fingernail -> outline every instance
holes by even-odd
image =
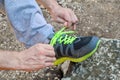
[[[67,22],[64,23],[65,27],[67,27]]]

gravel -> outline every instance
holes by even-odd
[[[77,27],[77,35],[84,36],[88,36],[95,35],[101,37],[116,39],[120,39],[120,5],[120,0],[57,0],[61,6],[65,7],[70,8],[74,11],[77,16],[79,20]],[[53,67],[51,68],[47,68],[37,71],[33,72],[15,71],[3,71],[5,70],[0,71],[0,80],[60,80],[63,76],[63,74],[61,70],[57,67]],[[13,30],[9,23],[8,24],[6,15],[0,12],[0,49],[7,50],[11,50],[20,51],[25,49],[24,45],[21,44],[16,38]],[[54,26],[55,26],[56,31],[57,31],[64,25],[53,22],[50,18],[52,18],[51,17],[46,9],[42,8],[45,17],[48,22],[49,23],[50,23]],[[83,73],[84,71],[86,74],[86,70],[83,69]],[[69,78],[65,80],[70,80],[70,78]],[[84,69],[84,66],[83,67]]]

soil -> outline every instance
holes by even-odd
[[[77,16],[79,20],[78,24],[77,25],[77,31],[76,29],[77,34],[75,35],[82,36],[89,36],[93,35],[101,37],[117,39],[120,39],[120,5],[120,0],[57,0],[61,6],[65,7],[70,8],[74,11]],[[13,31],[7,20],[6,14],[0,13],[0,49],[9,50],[13,50],[20,51],[24,49],[25,49],[23,45],[18,41],[17,40]],[[59,80],[62,77],[61,72],[57,72],[56,68],[52,68],[51,70],[50,68],[44,71],[47,71],[43,73],[47,74],[45,73],[50,73],[49,75],[48,77],[45,76],[41,78],[38,76],[33,79],[35,80],[44,78],[46,80],[53,80],[53,77],[57,76],[59,78],[55,80]],[[57,31],[64,25],[56,23],[52,21],[50,16],[47,10],[43,8],[43,13],[45,17],[48,22],[49,23],[50,23],[55,27],[56,31]],[[6,79],[10,79],[9,78],[9,74],[5,74],[8,75],[6,78]],[[4,73],[4,70],[0,76],[2,76],[3,73],[4,75],[6,71]],[[53,71],[55,75],[50,75],[51,74],[53,74]]]

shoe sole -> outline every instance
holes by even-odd
[[[66,61],[66,60],[70,60],[72,62],[80,62],[84,61],[94,54],[96,51],[100,43],[100,39],[97,43],[96,48],[95,46],[95,50],[94,48],[91,52],[84,56],[79,58],[75,58],[67,57],[62,57],[58,59],[54,62],[54,65],[58,65]]]

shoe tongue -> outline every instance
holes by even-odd
[[[81,41],[81,38],[76,38],[74,42],[76,44]]]
[[[91,38],[92,37],[79,37],[78,39],[77,37],[74,43],[74,49],[76,49],[76,50],[81,48],[82,47],[86,45],[90,42]]]
[[[75,50],[77,50],[81,48],[82,47],[84,43],[82,43],[81,38],[76,38],[73,44]]]

